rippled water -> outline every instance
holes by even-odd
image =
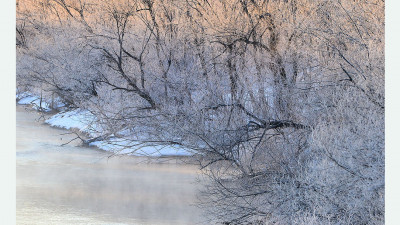
[[[144,163],[133,157],[109,157],[109,153],[92,148],[76,147],[77,142],[62,147],[61,145],[75,136],[71,135],[64,135],[67,131],[53,128],[43,125],[43,121],[37,122],[39,114],[31,111],[27,111],[21,106],[17,106],[17,150],[16,154],[17,162],[16,205],[17,224],[146,224],[197,224],[200,220],[200,209],[195,206],[197,189],[197,169],[193,166],[173,162],[165,163]]]

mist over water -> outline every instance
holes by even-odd
[[[62,146],[60,145],[75,137],[74,135],[64,135],[67,131],[49,127],[36,120],[41,116],[37,112],[27,111],[22,106],[17,106],[17,133],[16,164],[17,180],[16,184],[17,224],[195,224],[200,222],[201,210],[195,206],[196,200],[198,171],[195,166],[185,165],[173,162],[160,164],[156,163],[141,163],[138,158],[130,157],[108,157],[110,153],[90,148],[76,147],[77,142]]]

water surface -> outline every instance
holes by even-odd
[[[198,185],[196,181],[198,176],[196,167],[173,162],[160,164],[156,163],[144,163],[140,159],[132,157],[109,157],[110,153],[92,148],[80,147],[75,146],[78,142],[60,146],[75,137],[74,135],[63,135],[69,131],[50,127],[37,120],[40,116],[37,112],[25,110],[23,106],[17,106],[16,121],[17,138],[16,155],[16,186],[17,224],[156,224],[196,224],[200,221],[200,209],[195,206],[197,189]]]

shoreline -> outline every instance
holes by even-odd
[[[196,162],[199,159],[195,156],[181,155],[167,155],[151,156],[128,154],[120,154],[113,152],[105,150],[97,146],[84,142],[81,138],[85,138],[87,140],[91,139],[88,133],[82,131],[78,128],[71,128],[67,129],[62,127],[57,126],[53,126],[45,121],[61,112],[55,110],[47,111],[39,111],[34,108],[32,108],[33,104],[18,104],[17,100],[16,107],[16,111],[19,108],[28,112],[28,113],[32,113],[43,114],[36,120],[44,126],[61,131],[66,131],[66,134],[72,134],[79,135],[80,143],[77,147],[89,148],[102,153],[111,154],[107,157],[127,157],[140,160],[139,164],[140,163],[165,164],[169,164],[171,163],[176,164],[197,165]],[[68,145],[71,140],[67,140],[65,145]]]

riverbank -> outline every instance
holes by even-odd
[[[54,99],[46,99],[31,93],[24,92],[16,94],[17,104],[26,106],[34,110],[41,112],[45,123],[53,127],[62,128],[76,133],[76,138],[80,139],[87,145],[96,147],[102,150],[110,152],[117,155],[128,155],[152,157],[172,157],[189,156],[193,153],[189,150],[176,145],[150,145],[129,139],[133,131],[128,131],[126,130],[113,134],[108,133],[103,130],[101,124],[96,116],[87,110],[76,108],[70,108],[58,98]],[[81,136],[85,138],[86,139],[82,139]]]

